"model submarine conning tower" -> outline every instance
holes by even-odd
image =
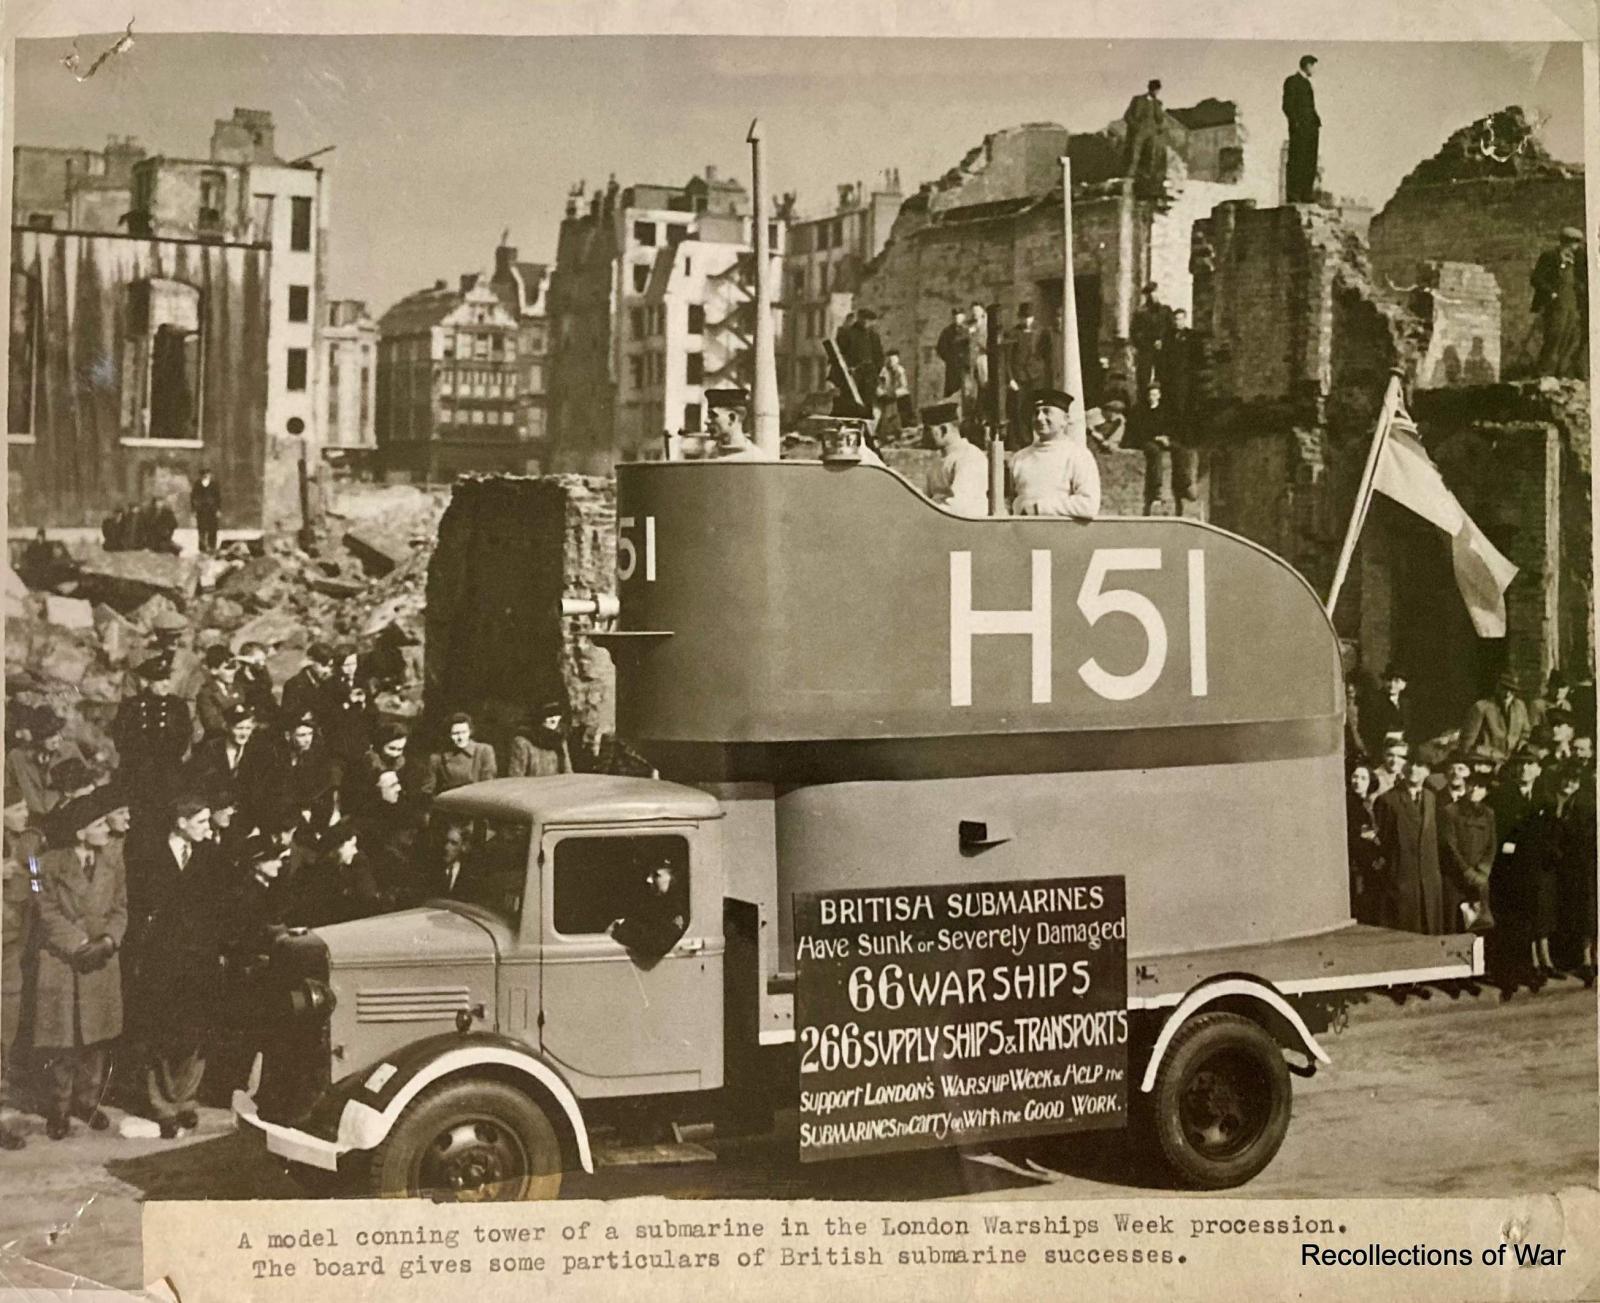
[[[945,755],[986,750],[1020,768],[1071,769],[1086,755],[1100,768],[1124,755],[1131,766],[1337,754],[1342,743],[1343,690],[1337,638],[1315,594],[1287,563],[1253,543],[1201,522],[1175,518],[963,518],[939,508],[883,467],[799,462],[653,462],[618,468],[620,619],[613,633],[597,636],[617,659],[619,734],[651,756],[696,757],[700,777],[781,779],[797,751],[839,743],[870,768],[877,753],[895,776],[913,776],[918,742]]]

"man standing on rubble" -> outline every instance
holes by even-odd
[[[1532,310],[1541,320],[1542,337],[1537,366],[1539,375],[1587,379],[1588,375],[1588,284],[1583,231],[1575,226],[1561,229],[1558,246],[1540,254],[1531,277],[1533,293]]]
[[[191,490],[191,505],[195,518],[201,552],[208,555],[215,552],[217,548],[221,505],[220,489],[209,467],[203,467]]]
[[[1074,400],[1071,394],[1052,389],[1040,389],[1033,397],[1034,442],[1014,455],[1011,466],[1013,488],[1012,511],[1013,515],[1062,516],[1080,519],[1095,519],[1100,509],[1101,488],[1098,466],[1091,450],[1071,437],[1068,430],[1068,412]]]

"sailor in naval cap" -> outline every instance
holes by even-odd
[[[1010,465],[1013,484],[1012,514],[1017,515],[1060,516],[1091,520],[1099,514],[1101,492],[1098,465],[1086,444],[1070,437],[1066,416],[1075,399],[1063,390],[1036,389],[1032,396],[1034,443],[1016,452]]]
[[[920,414],[924,428],[940,455],[939,461],[929,468],[926,481],[926,494],[931,500],[959,514],[970,516],[985,516],[988,512],[988,460],[982,451],[962,436],[959,426],[959,404],[953,400],[923,406]]]
[[[717,442],[716,460],[769,461],[774,459],[755,444],[744,427],[750,398],[744,390],[734,388],[708,390],[706,397],[710,430]]]

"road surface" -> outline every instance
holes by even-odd
[[[1241,1193],[1256,1197],[1443,1195],[1510,1195],[1594,1183],[1597,1171],[1596,994],[1567,982],[1502,1005],[1492,994],[1452,1004],[1442,996],[1396,1009],[1384,1003],[1355,1009],[1348,1030],[1323,1039],[1335,1062],[1311,1080],[1295,1079],[1295,1117],[1279,1157]],[[297,1198],[299,1189],[232,1127],[225,1112],[208,1109],[199,1134],[177,1143],[87,1135],[80,1126],[68,1141],[50,1143],[34,1118],[26,1151],[0,1154],[0,1284],[65,1284],[69,1272],[112,1287],[141,1285],[139,1203],[146,1199]],[[563,1198],[615,1198],[648,1194],[691,1197],[770,1198],[1057,1200],[1175,1193],[1117,1134],[1068,1140],[1014,1142],[967,1154],[931,1153],[802,1166],[789,1161],[779,1138],[725,1144],[716,1163],[603,1169],[567,1180]]]

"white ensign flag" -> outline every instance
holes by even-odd
[[[1376,468],[1373,487],[1444,531],[1452,537],[1452,559],[1456,580],[1478,636],[1488,638],[1505,637],[1507,620],[1504,593],[1518,571],[1492,544],[1459,503],[1416,438],[1415,426],[1401,412],[1392,419]]]

